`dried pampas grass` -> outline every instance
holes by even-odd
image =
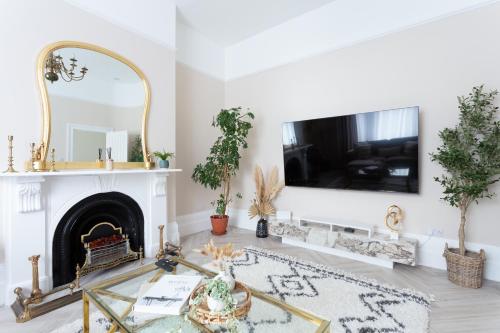
[[[252,204],[249,209],[249,217],[253,218],[257,216],[264,217],[275,214],[275,209],[272,202],[285,186],[283,181],[279,181],[278,167],[274,166],[271,171],[266,182],[264,180],[263,172],[261,167],[257,165],[254,171],[254,179],[256,187],[255,198],[252,200]]]
[[[194,251],[203,254],[201,255],[211,256],[214,261],[220,261],[232,259],[239,256],[243,254],[242,250],[237,251],[233,249],[233,243],[228,243],[219,247],[215,246],[213,239],[212,239],[207,244],[202,247],[204,248],[192,250]]]

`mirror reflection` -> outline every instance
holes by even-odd
[[[142,81],[135,71],[124,63],[104,54],[90,50],[78,48],[62,48],[49,53],[46,60],[44,74],[51,111],[51,128],[50,147],[56,149],[56,161],[77,162],[86,162],[106,159],[109,151],[114,162],[143,162],[141,143],[141,133],[145,102],[145,89]]]

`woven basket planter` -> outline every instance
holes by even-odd
[[[485,256],[485,252],[481,249],[479,253],[470,251],[466,251],[465,257],[459,254],[459,249],[453,248],[448,248],[448,244],[446,244],[443,256],[446,258],[448,275],[448,279],[452,282],[460,286],[468,288],[480,288],[482,285]]]

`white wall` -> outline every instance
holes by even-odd
[[[293,211],[297,216],[310,215],[337,217],[374,224],[382,227],[386,209],[391,204],[398,204],[406,213],[404,224],[407,233],[426,235],[433,229],[441,230],[445,238],[456,239],[460,212],[440,200],[442,189],[432,178],[442,172],[441,168],[430,160],[428,154],[439,145],[438,130],[457,124],[458,116],[456,96],[468,93],[473,86],[485,83],[488,89],[500,88],[500,45],[492,41],[500,31],[500,4],[495,4],[346,48],[230,81],[226,85],[226,106],[242,105],[251,109],[256,114],[255,127],[249,139],[250,149],[244,153],[241,169],[233,190],[244,193],[244,199],[238,202],[238,208],[246,208],[254,190],[251,174],[255,164],[263,165],[266,170],[276,164],[283,170],[281,139],[281,123],[287,121],[315,118],[417,105],[421,107],[420,130],[420,195],[286,187],[276,202],[279,209]],[[500,213],[500,197],[482,200],[479,206],[473,205],[470,210],[470,223],[467,228],[467,239],[472,242],[496,246],[500,246],[498,217]],[[490,188],[500,194],[500,183]]]
[[[42,134],[42,111],[36,80],[35,66],[39,52],[48,44],[63,40],[73,40],[86,42],[102,46],[124,56],[141,68],[150,82],[152,95],[149,123],[149,147],[154,150],[164,148],[170,151],[175,151],[175,51],[164,44],[160,44],[147,39],[141,34],[137,34],[121,28],[103,19],[84,11],[61,0],[41,0],[37,1],[3,1],[0,13],[0,39],[4,46],[8,46],[8,51],[0,53],[0,61],[5,64],[13,62],[17,65],[5,66],[3,74],[13,79],[0,81],[0,96],[3,102],[1,113],[3,117],[0,127],[0,138],[5,139],[5,144],[0,144],[0,156],[7,156],[6,138],[9,133],[15,136],[14,145],[15,167],[22,171],[24,162],[29,159],[29,143],[39,142]],[[172,207],[168,209],[171,217],[175,216],[175,182],[173,177],[169,182]],[[172,12],[162,11],[166,17],[175,17],[175,8]],[[172,30],[175,31],[175,21],[168,21]],[[0,162],[2,168],[6,167],[6,162]],[[58,19],[53,19],[56,11]]]
[[[177,22],[177,39],[177,52],[176,57],[177,61],[192,68],[199,72],[213,77],[220,80],[225,80],[225,49],[209,39],[179,19]]]
[[[0,124],[0,138],[6,137],[8,133],[15,136],[15,147],[16,169],[22,169],[23,162],[29,158],[29,142],[39,142],[41,135],[41,105],[36,80],[35,66],[38,55],[42,48],[51,43],[62,40],[73,40],[86,42],[102,46],[123,55],[141,68],[150,82],[152,94],[149,133],[150,149],[159,149],[164,147],[168,150],[175,151],[175,55],[174,50],[146,39],[141,36],[122,29],[104,20],[68,4],[62,0],[43,0],[39,1],[9,1],[4,3],[0,15],[0,38],[16,55],[16,63],[24,65],[6,66],[3,74],[16,79],[0,81],[0,91],[3,103],[2,114],[6,116]],[[9,63],[13,60],[11,52],[1,52],[0,58],[1,63]],[[6,156],[6,145],[0,145],[0,156]],[[54,15],[54,8],[57,8],[57,20],[46,20]]]
[[[174,0],[148,0],[139,2],[136,0],[65,0],[66,2],[85,10],[92,14],[99,16],[112,23],[169,48],[175,48],[176,44],[176,29],[175,25],[176,19],[176,6]]]
[[[490,0],[376,0],[336,0],[326,5],[297,17],[275,27],[228,47],[225,52],[226,60],[226,79],[230,80],[239,77],[303,59],[318,54],[353,45],[360,42],[375,38],[404,29],[465,11],[483,5],[498,2]]]

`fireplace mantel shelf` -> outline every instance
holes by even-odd
[[[168,174],[182,171],[182,169],[155,169],[151,170],[141,169],[118,169],[110,171],[97,169],[87,169],[83,170],[63,170],[55,172],[28,172],[6,173],[0,173],[0,177],[41,177],[76,176],[82,176],[89,175],[93,176],[98,175],[105,175],[128,174]]]

